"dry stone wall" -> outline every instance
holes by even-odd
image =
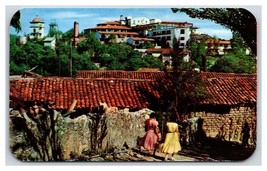
[[[249,144],[254,145],[255,145],[256,141],[256,124],[257,122],[256,113],[255,109],[248,107],[239,107],[237,108],[231,108],[230,112],[226,114],[219,114],[207,112],[193,112],[191,113],[191,117],[197,116],[202,118],[203,120],[204,118],[203,129],[205,133],[206,133],[207,137],[219,138],[223,140],[239,142],[240,143],[242,139],[242,129],[244,125],[245,122],[248,122],[250,129],[250,135]]]
[[[128,109],[120,110],[113,108],[105,108],[105,113],[101,115],[97,114],[90,114],[82,115],[74,119],[62,117],[62,115],[59,115],[55,129],[56,131],[57,142],[60,147],[62,160],[68,160],[75,156],[76,158],[80,156],[82,157],[84,152],[99,151],[116,147],[122,147],[126,145],[129,147],[136,147],[140,138],[144,136],[145,132],[144,125],[145,120],[152,111],[148,109],[144,109],[134,112],[130,112]],[[249,124],[250,128],[250,137],[249,142],[252,146],[256,144],[256,112],[253,108],[244,107],[232,108],[228,114],[219,114],[208,112],[192,112],[190,117],[200,116],[203,120],[204,118],[203,129],[208,137],[215,137],[229,141],[241,142],[242,135],[241,131],[246,120]],[[23,118],[18,111],[12,111],[10,121],[10,147],[11,151],[16,158],[23,160],[42,160],[29,142],[34,140],[29,135],[23,123]]]
[[[119,110],[116,108],[108,108],[103,115],[95,114],[82,115],[73,119],[69,118],[65,118],[59,115],[56,126],[56,132],[57,142],[60,147],[61,158],[64,160],[68,160],[75,156],[75,158],[82,157],[84,152],[97,151],[115,147],[122,147],[126,145],[129,147],[136,147],[139,138],[144,136],[145,133],[144,124],[146,118],[152,111],[146,108],[136,112],[131,112],[127,109]],[[11,114],[14,117],[10,118],[10,145],[11,153],[17,158],[21,160],[32,160],[37,161],[42,160],[37,151],[34,151],[33,144],[26,142],[35,141],[28,136],[26,127],[20,128],[18,129],[14,122],[19,118],[21,123],[24,122],[22,117],[18,111],[12,111]],[[17,141],[18,138],[21,141]],[[30,150],[24,150],[26,149],[32,149]]]

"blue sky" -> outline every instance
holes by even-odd
[[[231,31],[220,25],[215,23],[208,20],[203,20],[190,18],[186,14],[182,13],[173,13],[170,8],[22,8],[21,11],[21,18],[22,30],[18,35],[23,35],[24,33],[29,34],[30,30],[30,21],[38,15],[45,23],[45,35],[47,34],[49,29],[49,25],[52,21],[56,21],[58,25],[59,30],[65,32],[72,28],[74,21],[78,21],[79,25],[79,32],[81,32],[85,29],[95,27],[99,23],[109,21],[119,20],[120,15],[126,16],[130,16],[134,18],[138,17],[157,18],[166,21],[192,22],[195,26],[199,28],[198,31],[208,34],[212,36],[217,36],[223,39],[231,39],[232,35]],[[10,28],[10,33],[15,33],[14,29]]]

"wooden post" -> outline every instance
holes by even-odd
[[[78,100],[74,99],[70,107],[69,106],[69,110],[64,114],[61,116],[65,116],[63,117],[67,116],[73,112],[75,112],[75,110],[74,109],[77,103],[77,101]]]

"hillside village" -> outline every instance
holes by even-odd
[[[208,55],[215,56],[227,54],[232,49],[231,44],[232,44],[231,40],[226,40],[210,36],[206,34],[202,34],[197,31],[197,27],[192,24],[194,23],[170,21],[163,21],[160,19],[151,19],[144,17],[133,18],[131,17],[124,17],[121,15],[119,21],[106,21],[95,26],[96,27],[84,29],[81,36],[79,33],[79,25],[78,21],[74,21],[73,33],[73,37],[70,37],[73,44],[76,48],[78,43],[86,39],[86,35],[95,33],[95,38],[102,43],[112,42],[115,43],[125,43],[131,46],[135,50],[141,52],[143,57],[148,54],[160,59],[165,65],[171,66],[171,59],[173,55],[173,43],[175,38],[179,43],[179,48],[189,49],[191,43],[194,42],[200,43],[200,41],[205,40],[205,46]],[[55,49],[56,45],[56,35],[50,36],[44,36],[44,22],[37,15],[30,23],[30,35],[20,37],[21,44],[25,44],[28,39],[43,39],[43,45]],[[53,22],[49,24],[51,31],[55,33],[57,30],[57,22]],[[184,60],[189,62],[190,54],[188,51],[184,54]],[[145,48],[145,44],[152,44],[151,48]],[[245,49],[248,56],[250,53],[249,49]]]
[[[208,57],[219,59],[225,55],[230,54],[235,50],[235,45],[232,40],[226,40],[199,33],[195,24],[184,21],[164,21],[157,19],[126,17],[121,15],[117,21],[104,21],[91,28],[86,28],[79,34],[79,21],[74,21],[71,35],[63,44],[67,49],[60,54],[70,58],[68,62],[60,63],[63,68],[70,67],[70,70],[57,69],[58,64],[48,58],[42,66],[33,65],[29,68],[25,67],[23,71],[17,69],[21,74],[10,75],[10,101],[11,152],[22,161],[48,161],[61,160],[66,161],[95,160],[92,154],[101,161],[113,161],[115,152],[117,156],[117,161],[162,161],[162,154],[157,150],[158,158],[151,158],[146,152],[140,153],[138,151],[140,138],[145,134],[144,123],[147,116],[155,110],[161,133],[164,134],[164,125],[167,121],[165,116],[175,114],[180,127],[182,151],[177,154],[176,161],[207,161],[242,160],[251,155],[256,147],[257,123],[257,81],[256,66],[251,67],[251,72],[226,72],[215,72],[208,67],[212,62],[208,61]],[[102,45],[118,48],[117,44],[127,45],[127,51],[142,59],[149,55],[161,62],[163,68],[151,67],[142,67],[135,69],[110,69],[100,60],[95,59],[102,55],[98,50],[85,49],[96,40]],[[47,54],[58,53],[58,41],[63,40],[62,36],[55,34],[44,35],[44,22],[37,15],[30,23],[30,34],[23,36],[19,38],[19,48],[26,46],[27,42],[37,41],[40,47],[46,47]],[[227,145],[232,151],[236,148],[241,157],[223,156],[218,151],[224,151],[216,146],[218,154],[208,154],[207,158],[187,158],[190,150],[203,149],[222,143],[228,143]],[[198,127],[205,135],[205,144],[203,139],[193,142],[188,132],[190,128],[189,120],[193,118],[198,118]],[[84,62],[91,57],[95,66],[90,69],[83,67],[77,68],[73,71],[73,66],[78,64],[71,60],[75,58],[75,51],[81,51],[86,55]],[[249,146],[242,147],[242,130],[244,123],[248,123],[250,128]],[[176,71],[174,65],[180,56],[182,63],[192,64],[191,70]],[[55,75],[46,75],[42,73],[50,62],[55,64],[46,70],[55,70]],[[249,57],[252,55],[248,47],[242,47],[242,53]],[[50,26],[50,30],[57,31],[57,25],[54,21]],[[122,153],[127,154],[127,158],[118,158]],[[200,87],[201,91],[195,90],[191,87]],[[111,55],[108,50],[104,57]],[[133,65],[134,61],[126,65]],[[129,47],[136,52],[130,51]],[[182,101],[173,100],[178,98]],[[27,141],[30,137],[32,141]],[[243,154],[244,150],[248,154]],[[197,152],[201,155],[201,151]]]

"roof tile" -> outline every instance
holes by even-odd
[[[139,90],[142,88],[150,92],[159,99],[160,97],[159,93],[153,87],[156,83],[155,79],[164,77],[165,72],[144,72],[122,71],[78,71],[77,79],[67,78],[50,78],[46,77],[31,79],[24,78],[17,80],[10,80],[10,95],[21,98],[25,101],[29,101],[40,100],[44,101],[49,100],[55,101],[57,109],[68,109],[72,103],[73,99],[77,99],[77,104],[76,108],[95,108],[99,106],[100,102],[106,102],[108,106],[123,108],[127,107],[140,109],[148,106],[150,100]],[[257,102],[257,74],[239,74],[217,73],[204,72],[199,74],[205,83],[207,92],[210,98],[202,101],[199,103],[206,104],[221,104],[232,105],[249,102]]]

